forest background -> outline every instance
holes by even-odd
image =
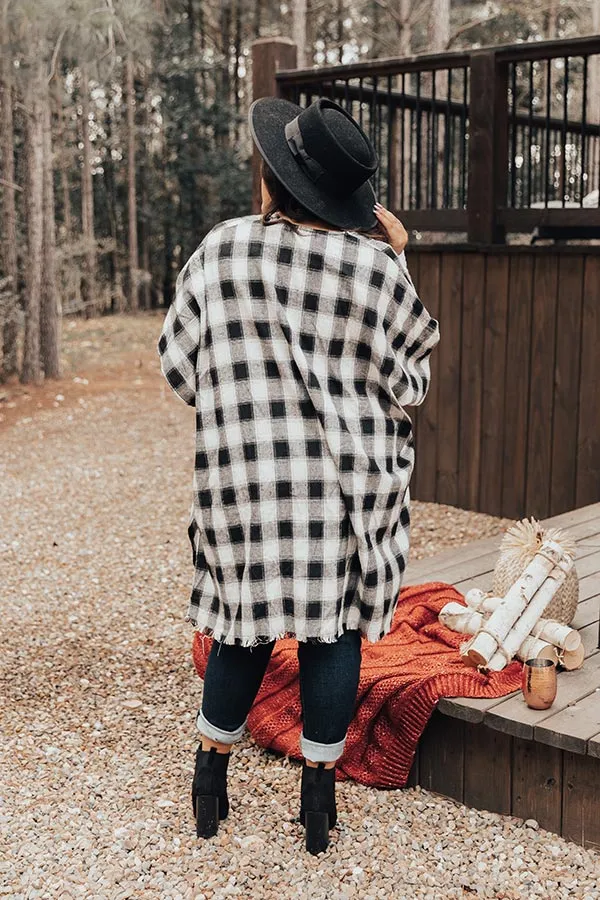
[[[251,99],[251,44],[258,37],[289,36],[298,44],[298,66],[356,62],[361,59],[600,33],[600,0],[505,2],[461,0],[179,0],[0,0],[0,381],[18,377],[24,384],[60,375],[61,320],[68,315],[90,315],[168,306],[179,270],[215,222],[251,212],[251,142],[245,118]]]

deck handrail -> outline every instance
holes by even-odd
[[[274,93],[302,104],[319,95],[334,97],[360,120],[376,146],[381,161],[376,187],[391,208],[401,212],[407,225],[433,231],[466,230],[472,243],[504,242],[507,229],[526,232],[539,225],[597,227],[600,202],[600,115],[591,102],[600,95],[600,34],[565,40],[523,42],[440,53],[366,60],[349,64],[297,69],[290,41],[284,41],[283,57],[276,52],[277,39],[256,42],[254,66],[263,73],[263,93]],[[271,71],[267,73],[267,56],[271,61]]]
[[[456,68],[469,65],[472,54],[493,52],[499,60],[506,62],[515,62],[556,58],[565,55],[564,51],[568,50],[568,56],[589,55],[600,53],[600,35],[591,35],[578,38],[544,41],[532,41],[513,44],[488,45],[468,51],[461,50],[430,54],[424,53],[401,57],[386,57],[343,65],[333,65],[295,69],[283,69],[277,72],[275,77],[278,82],[292,84],[326,81],[328,75],[338,78],[393,74],[406,72],[440,70],[452,67]]]

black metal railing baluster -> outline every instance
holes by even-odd
[[[533,61],[529,62],[529,83],[528,87],[529,115],[528,127],[527,180],[527,206],[531,208],[532,191],[533,137],[533,102],[534,98]]]
[[[516,63],[511,64],[511,151],[510,170],[511,174],[510,185],[510,201],[512,209],[516,207],[516,193],[517,171],[516,163],[517,159],[517,116],[516,112],[517,106],[517,86]]]
[[[413,137],[416,149],[416,117],[414,109],[411,108],[409,114],[409,209],[414,209],[416,206],[416,166],[414,162],[416,155],[413,149]]]
[[[423,175],[424,179],[424,198],[425,208],[429,208],[431,203],[431,167],[432,145],[431,135],[432,123],[432,113],[431,106],[424,108],[425,122],[425,142],[424,165],[424,171]]]
[[[401,164],[399,176],[400,178],[400,205],[403,210],[405,201],[405,178],[406,174],[405,159],[405,130],[406,108],[406,98],[405,87],[406,83],[405,72],[402,73],[401,86],[402,96],[401,100],[402,104],[401,111]]]
[[[460,172],[460,142],[459,125],[460,119],[459,114],[453,112],[451,119],[451,164],[450,205],[460,206],[458,191]]]
[[[561,182],[562,204],[563,208],[565,207],[567,186],[566,179],[567,168],[566,163],[567,132],[568,114],[568,89],[569,67],[569,58],[565,56],[564,61],[563,113],[562,134],[562,150],[561,173]]]
[[[403,71],[400,84],[400,88],[402,95],[400,98],[400,108],[397,113],[400,117],[400,168],[398,175],[400,182],[400,208],[404,210],[404,181],[406,174],[405,160],[406,152],[404,145],[406,137],[406,75]]]
[[[392,89],[392,76],[388,74],[387,83],[387,145],[386,186],[386,202],[388,209],[392,207],[392,195],[391,191],[392,185],[391,173],[392,169],[392,154],[393,124]]]
[[[545,207],[548,208],[549,196],[550,151],[550,136],[551,130],[550,126],[552,93],[552,60],[548,58],[546,70],[546,108],[545,131],[545,186],[544,195]]]
[[[583,86],[582,101],[581,124],[580,177],[580,206],[583,207],[584,203],[585,189],[587,180],[587,173],[585,172],[586,160],[586,136],[587,114],[587,98],[588,76],[588,56],[583,57]]]
[[[466,185],[467,163],[466,145],[467,129],[468,84],[468,69],[465,65],[463,69],[463,101],[460,116],[461,120],[460,141],[460,190],[459,205],[462,207],[466,206]]]
[[[362,76],[359,80],[358,96],[359,106],[359,123],[363,128],[363,79]]]
[[[447,69],[447,98],[445,116],[444,141],[443,197],[443,208],[449,208],[451,204],[450,165],[450,158],[452,127],[451,121],[451,102],[452,80],[452,69]]]
[[[431,115],[432,121],[432,131],[431,138],[432,148],[431,171],[431,183],[432,187],[431,194],[431,208],[435,209],[438,205],[437,200],[438,189],[437,180],[438,133],[437,122],[436,95],[436,80],[437,70],[432,70],[432,111]]]
[[[416,75],[415,110],[416,138],[416,176],[415,181],[416,193],[415,200],[417,209],[421,208],[421,117],[421,72],[417,70]]]
[[[537,203],[541,197],[542,181],[541,154],[541,147],[538,127],[534,127],[534,133],[535,163],[533,183],[533,197]]]
[[[369,115],[369,136],[372,143],[376,150],[376,121],[377,99],[377,90],[378,80],[376,76],[372,80],[372,91]]]
[[[383,131],[383,110],[384,98],[382,92],[378,91],[377,95],[376,134],[377,141],[376,146],[379,160],[382,159]],[[378,191],[382,192],[383,170],[383,166],[380,165],[377,172],[377,177]]]

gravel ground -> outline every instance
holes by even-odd
[[[63,381],[25,392],[9,385],[4,394],[5,417],[0,422],[0,583],[2,587],[2,651],[0,665],[0,896],[15,898],[158,898],[200,900],[223,897],[326,900],[483,897],[498,898],[600,898],[600,857],[519,820],[471,810],[422,790],[378,791],[349,782],[337,785],[339,820],[326,853],[314,858],[305,851],[298,813],[300,763],[260,750],[248,735],[233,749],[229,783],[231,811],[213,840],[196,840],[189,793],[197,738],[194,721],[203,688],[191,660],[192,628],[183,622],[191,574],[186,531],[193,448],[193,416],[161,382],[153,346],[161,319],[149,317],[77,324]],[[469,539],[501,533],[503,521],[430,504],[414,503],[413,553],[418,557]],[[101,351],[107,335],[116,343],[116,329],[124,339],[108,360]],[[95,360],[80,345],[90,339]]]

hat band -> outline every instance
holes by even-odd
[[[336,180],[321,166],[319,162],[309,155],[305,148],[298,121],[299,115],[285,126],[285,136],[289,147],[297,162],[311,181],[331,194],[338,194],[345,193],[344,188],[347,192],[347,185],[342,185]]]

